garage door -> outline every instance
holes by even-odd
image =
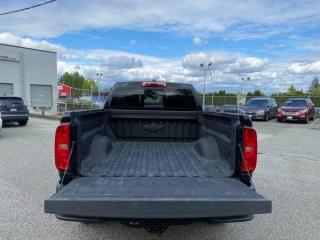
[[[50,85],[41,85],[31,84],[30,87],[31,105],[35,107],[52,107],[53,103],[52,102],[52,86]]]
[[[13,94],[13,84],[11,83],[0,83],[0,96],[14,95]]]

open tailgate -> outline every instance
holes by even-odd
[[[45,201],[44,209],[46,213],[51,213],[60,215],[107,218],[150,218],[154,219],[165,218],[203,218],[236,216],[258,214],[271,212],[271,201],[265,198],[238,180],[230,178],[204,178],[182,177],[81,177],[74,180],[61,190],[49,199]]]

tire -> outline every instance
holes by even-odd
[[[27,120],[25,121],[20,121],[18,122],[19,126],[26,126],[28,121]]]
[[[270,115],[268,111],[265,115],[264,120],[267,121],[270,119]]]
[[[309,114],[306,119],[304,121],[305,124],[308,124],[310,119],[309,116]]]
[[[282,122],[282,120],[277,118],[277,122]]]
[[[315,119],[315,112],[313,112],[311,118],[312,121],[316,120]]]

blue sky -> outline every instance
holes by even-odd
[[[60,75],[67,71],[79,71],[88,77],[94,77],[96,72],[102,72],[103,76],[100,82],[101,87],[108,87],[117,81],[149,80],[153,79],[169,81],[179,81],[192,83],[200,90],[203,79],[199,64],[212,62],[213,79],[207,78],[210,90],[226,89],[232,91],[237,91],[243,87],[242,77],[249,76],[252,80],[250,84],[251,90],[258,89],[269,92],[287,89],[293,81],[298,88],[307,89],[312,79],[320,74],[320,27],[320,1],[302,0],[277,1],[273,0],[221,1],[216,0],[182,1],[145,1],[59,0],[52,4],[28,11],[0,17],[0,42],[57,51],[58,55],[58,74]],[[0,2],[0,13],[28,6],[42,1],[5,0]]]

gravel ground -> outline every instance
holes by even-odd
[[[241,223],[211,225],[202,223],[183,226],[173,226],[163,235],[162,239],[302,239],[319,239],[320,230],[320,183],[320,121],[308,125],[292,123],[278,123],[273,120],[268,122],[254,122],[254,126],[258,129],[259,144],[259,158],[258,167],[254,176],[254,180],[257,190],[267,197],[273,200],[273,213],[268,215],[257,215],[253,221]],[[150,239],[150,235],[142,229],[129,228],[118,223],[103,223],[87,225],[80,223],[58,221],[54,216],[43,213],[43,201],[54,192],[57,175],[53,162],[53,140],[55,127],[58,123],[54,121],[37,119],[31,119],[26,127],[19,127],[14,125],[6,126],[0,133],[0,192],[0,239],[127,239]]]

